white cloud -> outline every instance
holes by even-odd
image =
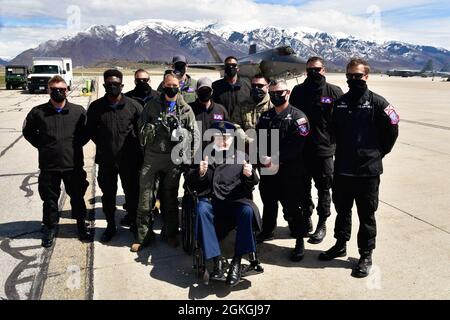
[[[64,1],[42,0],[27,0],[18,2],[14,0],[2,0],[2,16],[29,19],[30,17],[45,16],[64,21],[68,18],[67,7],[75,5],[81,9],[81,27],[86,28],[94,24],[115,25],[123,25],[133,20],[144,19],[159,19],[221,22],[232,26],[246,26],[251,27],[267,25],[282,27],[296,27],[305,26],[331,33],[339,33],[351,34],[364,39],[373,40],[387,40],[392,39],[450,48],[449,25],[448,19],[425,21],[419,24],[408,24],[392,25],[383,18],[383,12],[435,3],[435,0],[385,0],[373,1],[368,5],[361,1],[357,2],[348,0],[339,1],[323,0],[310,1],[301,6],[268,4],[258,4],[250,0],[194,0],[186,1],[142,0],[138,2],[93,0],[87,2],[79,0]],[[54,30],[37,28],[5,28],[0,31],[1,38],[7,40],[0,43],[0,56],[13,56],[28,48],[35,46],[44,40],[55,39],[73,32],[73,30],[60,27]],[[377,15],[377,7],[381,10],[380,21]]]

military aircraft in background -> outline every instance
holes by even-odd
[[[444,67],[441,71],[435,71],[433,65],[433,61],[429,60],[422,70],[395,69],[388,70],[386,73],[389,76],[412,77],[416,76],[425,77],[438,77],[449,78],[450,76],[450,72],[446,71],[448,67]]]
[[[257,74],[261,73],[266,77],[270,79],[282,78],[289,79],[301,76],[305,73],[306,67],[306,60],[297,56],[294,50],[289,46],[284,46],[259,52],[257,52],[256,45],[251,45],[247,56],[238,58],[239,67],[241,76],[251,78]],[[201,64],[190,64],[189,68],[195,68],[219,71],[223,77],[224,67],[224,61],[220,56],[211,43],[207,43],[207,46],[214,60],[214,63]]]

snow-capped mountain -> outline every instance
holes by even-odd
[[[306,58],[313,55],[323,56],[332,67],[342,68],[350,58],[356,56],[368,59],[375,68],[386,69],[393,67],[416,68],[420,69],[431,58],[434,62],[435,67],[440,68],[450,62],[450,51],[440,48],[408,44],[396,41],[381,43],[367,41],[343,34],[331,34],[305,27],[293,28],[235,26],[206,23],[159,20],[137,20],[122,26],[93,26],[77,35],[43,43],[34,49],[30,49],[18,55],[11,63],[30,63],[33,56],[71,56],[75,65],[88,65],[96,61],[113,59],[159,61],[169,61],[173,55],[183,54],[192,62],[206,62],[212,59],[205,44],[210,41],[222,57],[231,55],[242,56],[247,55],[250,44],[256,44],[259,51],[283,45],[290,45],[298,55]]]

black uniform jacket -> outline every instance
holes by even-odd
[[[300,171],[304,170],[303,155],[302,151],[307,137],[310,132],[309,123],[308,119],[304,113],[290,105],[286,109],[278,114],[274,108],[262,114],[256,127],[259,139],[258,143],[260,156],[266,156],[264,149],[267,149],[267,156],[278,158],[281,165],[285,164],[296,165]],[[276,131],[273,130],[278,130],[279,136],[279,149],[277,150],[272,144],[272,136]],[[267,143],[268,148],[262,148],[262,143]],[[267,134],[265,137],[262,130],[267,130]]]
[[[159,92],[152,89],[150,89],[150,92],[146,95],[144,96],[140,93],[134,89],[124,94],[126,96],[133,99],[137,101],[141,104],[142,107],[144,107],[147,102],[154,98],[159,96],[160,94]]]
[[[26,140],[30,142],[39,152],[39,169],[46,171],[58,171],[71,170],[75,168],[82,168],[84,164],[83,159],[83,149],[85,132],[86,116],[86,111],[82,106],[71,103],[67,101],[63,109],[59,113],[50,102],[34,107],[27,116],[23,126],[23,134]]]
[[[87,111],[87,138],[92,140],[96,145],[96,152],[95,163],[102,165],[113,166],[120,163],[138,161],[142,159],[142,154],[138,137],[138,127],[137,123],[143,108],[138,102],[131,98],[123,95],[117,106],[112,107],[106,96],[92,102]]]
[[[258,207],[252,200],[252,193],[255,187],[259,182],[259,176],[256,170],[253,168],[253,175],[249,178],[243,175],[243,164],[237,164],[247,157],[243,152],[236,151],[231,157],[235,164],[227,164],[223,161],[224,164],[216,164],[214,161],[215,158],[209,159],[209,165],[206,174],[200,178],[198,166],[193,167],[186,173],[186,182],[190,190],[196,192],[199,197],[208,197],[229,202],[237,202],[251,206],[254,212],[255,223],[259,231],[262,226],[262,221]],[[226,162],[232,162],[230,160]]]
[[[305,113],[310,123],[311,131],[305,145],[305,152],[317,156],[333,156],[335,152],[335,144],[331,129],[332,112],[334,102],[344,94],[338,86],[326,83],[316,89],[312,89],[307,83],[303,83],[295,86],[290,97],[290,103],[295,107],[299,109]]]
[[[335,173],[341,175],[365,177],[371,177],[381,175],[383,171],[382,158],[391,151],[397,139],[399,130],[398,125],[399,121],[399,117],[393,106],[382,97],[368,90],[355,102],[348,93],[336,101],[333,113],[333,129],[336,141]]]
[[[235,108],[239,108],[248,100],[250,96],[251,86],[250,82],[247,78],[243,78],[239,77],[237,83],[233,85],[229,84],[225,78],[221,79],[214,82],[212,86],[213,90],[213,100],[217,103],[223,105],[227,111],[229,115],[233,114]]]

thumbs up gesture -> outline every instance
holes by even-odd
[[[243,172],[244,175],[248,178],[250,178],[253,174],[252,168],[253,169],[251,164],[247,163],[247,161],[244,161]]]
[[[199,173],[200,177],[206,176],[205,175],[208,169],[208,156],[205,156],[204,160],[200,162],[200,163]]]

